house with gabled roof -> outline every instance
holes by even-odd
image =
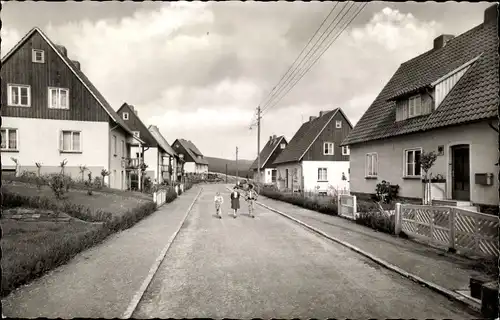
[[[264,147],[260,153],[260,179],[258,173],[258,158],[253,162],[249,170],[253,172],[253,179],[266,184],[277,184],[277,172],[276,165],[272,163],[276,160],[276,159],[286,147],[288,143],[284,136],[278,136],[274,135],[269,137],[269,139]]]
[[[330,111],[320,111],[319,117],[311,116],[307,122],[303,123],[286,147],[280,154],[273,163],[277,167],[278,181],[278,188],[283,190],[325,193],[331,193],[335,189],[348,189],[349,163],[349,147],[341,147],[341,143],[348,135],[353,126],[340,107]]]
[[[201,174],[208,173],[208,162],[200,151],[190,140],[181,139],[177,139],[173,142],[172,147],[176,153],[180,156],[182,155],[184,164],[184,173]]]
[[[175,176],[174,172],[177,164],[176,160],[177,156],[175,152],[161,133],[157,126],[151,125],[147,127],[138,115],[137,108],[125,102],[117,112],[122,119],[130,128],[134,132],[135,136],[143,139],[145,143],[140,146],[136,145],[132,147],[131,152],[132,157],[128,162],[136,164],[140,162],[147,166],[144,172],[146,176],[150,177],[152,181],[159,183],[166,181],[172,182]],[[136,178],[138,166],[129,166],[135,170],[130,170]]]
[[[65,173],[75,178],[81,178],[79,166],[86,166],[94,177],[99,177],[103,168],[110,173],[105,182],[112,188],[126,189],[127,184],[122,157],[129,157],[130,145],[145,143],[140,138],[136,137],[83,72],[79,62],[70,59],[67,50],[64,46],[54,44],[40,29],[35,27],[31,30],[2,58],[1,109],[2,120],[1,127],[1,159],[3,171],[12,170],[15,166],[10,157],[17,159],[22,170],[37,171],[36,162],[41,163],[41,173],[60,172],[59,164],[66,159]],[[123,148],[115,151],[112,139],[114,135],[118,141],[122,141]]]
[[[402,64],[361,118],[342,145],[349,146],[351,153],[350,163],[351,169],[350,183],[352,192],[356,194],[373,194],[377,184],[384,180],[394,185],[399,185],[399,197],[421,199],[423,194],[422,174],[420,159],[423,152],[436,152],[437,158],[431,172],[435,178],[431,193],[436,203],[466,206],[487,205],[498,205],[498,137],[499,76],[497,3],[485,11],[483,23],[458,36],[442,35],[436,38],[432,49]]]

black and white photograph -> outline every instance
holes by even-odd
[[[1,318],[238,319],[499,319],[499,105],[500,99],[499,2],[277,1],[0,1],[1,253]]]

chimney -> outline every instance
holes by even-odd
[[[486,9],[484,13],[484,23],[485,25],[488,24],[496,23],[498,18],[498,4],[494,4]]]
[[[445,46],[447,42],[455,37],[454,35],[448,35],[444,34],[434,39],[434,45],[433,49],[436,50],[441,48]]]
[[[318,117],[312,116],[310,116],[309,119],[309,121],[312,121]]]
[[[129,107],[134,113],[135,114],[137,115],[137,109],[136,111],[133,105],[129,105]]]
[[[269,141],[272,141],[273,137],[271,136],[269,136]]]
[[[79,62],[74,60],[72,60],[72,62],[77,69],[80,70],[81,70],[81,66]]]
[[[273,137],[273,141],[274,140],[276,139],[276,135],[271,136]]]
[[[320,111],[319,113],[319,117],[321,117],[328,112],[326,111]]]
[[[58,50],[65,56],[67,57],[67,50],[64,46],[60,45],[55,45]]]

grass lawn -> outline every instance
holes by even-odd
[[[14,194],[32,197],[38,196],[45,197],[58,202],[67,202],[76,205],[88,207],[94,213],[100,211],[112,213],[115,216],[120,216],[124,214],[129,210],[134,208],[142,204],[153,201],[151,196],[134,192],[121,192],[118,190],[94,191],[92,195],[88,195],[86,190],[76,189],[71,189],[66,193],[61,200],[57,200],[52,190],[47,186],[42,186],[40,191],[35,185],[21,182],[14,181],[10,183],[2,185],[2,189]]]
[[[38,221],[30,222],[1,218],[2,236],[1,242],[2,250],[2,297],[17,286],[21,285],[53,268],[67,261],[79,252],[93,245],[103,239],[102,230],[102,225],[83,222],[77,220],[70,222]]]

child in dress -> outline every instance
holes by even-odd
[[[221,197],[220,192],[217,192],[215,197],[214,199],[216,211],[216,214],[219,219],[221,219],[221,205],[222,205],[224,201],[222,195]]]

